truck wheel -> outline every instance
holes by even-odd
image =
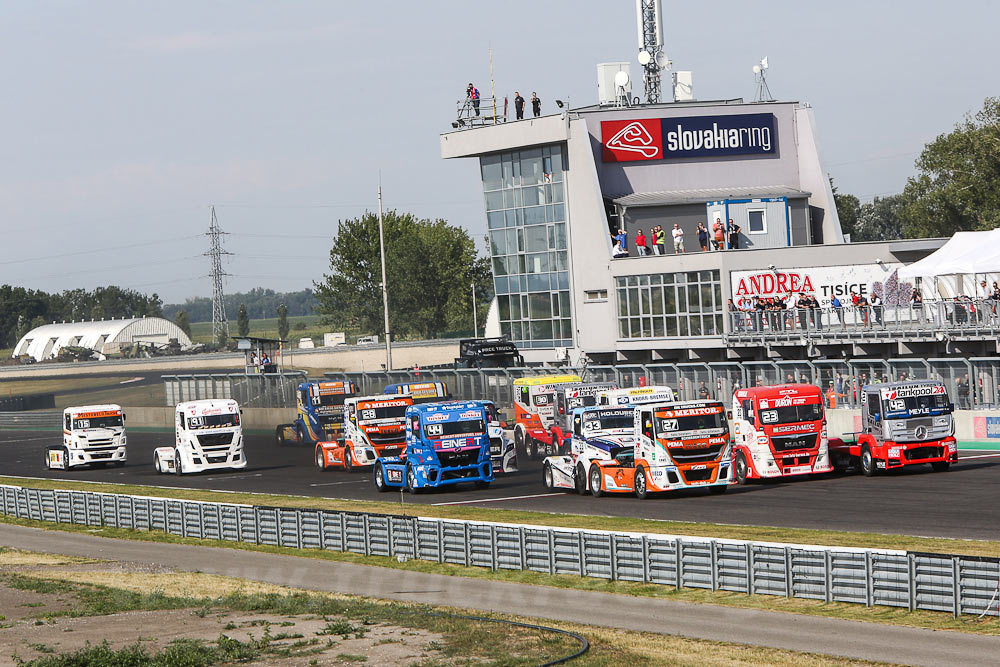
[[[154,468],[157,474],[161,474],[161,475],[165,473],[159,454],[158,453],[154,455]]]
[[[742,485],[746,485],[748,481],[748,464],[744,453],[741,451],[737,453],[734,465],[734,475],[738,484]]]
[[[175,474],[179,475],[183,475],[185,472],[183,466],[182,458],[178,449],[175,449],[174,454],[174,464]]]
[[[586,495],[587,491],[587,476],[583,466],[578,464],[574,477],[575,489],[579,495]]]
[[[950,466],[950,462],[944,461],[930,463],[934,472],[944,472],[949,470]]]
[[[377,463],[374,470],[374,481],[377,491],[381,492],[385,492],[388,490],[385,482],[385,474],[382,465]]]
[[[317,467],[324,472],[326,469],[326,458],[325,451],[321,447],[317,447],[316,450],[315,462]]]
[[[305,435],[302,429],[302,425],[296,425],[296,434],[297,444],[301,444],[305,442]]]
[[[285,437],[285,425],[277,425],[275,432],[275,442],[277,446],[281,447],[287,444]]]
[[[528,457],[535,460],[538,456],[538,441],[531,436],[527,436],[527,445],[526,443]]]
[[[488,481],[480,480],[474,481],[475,488],[480,490],[484,490],[489,488],[491,483]]]
[[[519,454],[526,454],[524,436],[524,432],[521,428],[515,427],[514,433],[515,451]]]
[[[728,485],[714,485],[709,487],[710,494],[715,495],[720,495],[726,493],[727,489],[728,489]]]
[[[546,461],[543,465],[543,483],[546,490],[550,491],[554,490],[554,484],[553,473],[551,465]]]
[[[353,466],[351,448],[345,445],[344,448],[344,468],[347,473],[352,473],[354,469]]]
[[[643,500],[647,498],[649,494],[645,473],[643,468],[640,467],[636,469],[634,480],[634,493],[638,499]]]
[[[412,466],[408,465],[407,464],[405,477],[407,490],[412,494],[416,495],[420,493],[422,489],[418,488],[414,470]]]
[[[601,487],[601,472],[599,466],[595,465],[591,469],[589,477],[589,482],[591,494],[595,497],[600,497],[603,495],[603,491]]]
[[[869,446],[867,444],[862,447],[860,458],[860,464],[862,472],[865,476],[870,477],[874,476],[876,472],[875,462]]]

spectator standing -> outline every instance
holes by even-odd
[[[684,233],[678,223],[674,223],[672,232],[673,243],[675,254],[684,254],[683,237]]]
[[[873,312],[875,323],[878,327],[883,327],[883,316],[882,314],[883,308],[881,299],[877,293],[873,293],[869,301]]]
[[[842,329],[846,330],[846,327],[843,310],[843,306],[839,299],[834,294],[831,299],[831,306],[835,313],[842,327]]]
[[[480,116],[480,94],[477,88],[470,82],[467,88],[467,96],[471,101],[475,116]]]
[[[869,302],[865,296],[862,295],[858,297],[857,307],[859,311],[865,328],[870,328],[869,307]]]
[[[739,330],[743,330],[743,320],[739,311],[739,309],[732,299],[728,299],[727,306],[727,310],[733,329]]]
[[[911,319],[914,312],[916,314],[918,322],[923,323],[924,319],[922,297],[919,290],[913,290],[911,297]]]
[[[704,400],[709,400],[710,396],[709,390],[708,390],[705,382],[701,381],[698,391],[698,395],[699,399]]]
[[[753,309],[754,311],[753,316],[754,330],[763,332],[764,313],[766,306],[764,300],[757,296],[753,296]]]
[[[659,255],[664,255],[665,233],[661,225],[656,225],[652,232],[653,241],[652,239],[654,254]]]
[[[800,329],[804,331],[808,329],[808,310],[810,306],[809,300],[804,293],[801,293],[796,296],[794,295],[790,295],[789,300],[790,304],[794,303],[798,311],[798,316]]]
[[[697,232],[699,244],[703,252],[708,250],[708,231],[704,225],[700,220],[697,224]]]
[[[729,249],[739,249],[739,234],[741,231],[741,227],[735,223],[733,219],[729,219]]]
[[[622,255],[620,256],[629,256],[627,241],[627,233],[624,228],[620,228],[617,236],[615,237],[621,249]]]
[[[720,250],[724,248],[724,232],[722,222],[717,220],[713,226],[713,246],[715,250]]]
[[[534,91],[532,94],[531,102],[533,114],[534,117],[540,117],[540,112],[541,100],[537,96],[537,95]]]
[[[637,250],[639,256],[647,256],[649,252],[646,242],[646,237],[640,227],[637,232],[634,240]]]
[[[514,106],[515,106],[516,120],[523,120],[525,102],[524,98],[520,95],[518,91],[515,91]]]

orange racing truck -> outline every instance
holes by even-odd
[[[514,431],[515,448],[518,453],[524,452],[528,456],[535,459],[541,450],[553,450],[551,429],[556,420],[555,394],[560,385],[582,382],[579,375],[550,375],[515,379],[513,383],[516,421]]]
[[[745,484],[748,480],[830,472],[832,468],[830,459],[822,392],[818,386],[806,384],[785,384],[738,389],[733,399],[734,461],[734,475],[738,483]]]
[[[322,470],[336,467],[351,471],[355,468],[374,465],[379,457],[397,456],[405,450],[405,409],[414,403],[410,395],[382,395],[349,398],[345,402],[344,435],[343,442],[317,442],[315,453],[316,466]]]
[[[610,492],[631,492],[641,499],[647,498],[650,493],[705,487],[713,494],[723,494],[732,482],[732,451],[725,407],[720,401],[689,401],[685,402],[641,404],[633,405],[634,427],[637,437],[633,448],[623,447],[615,452],[611,460],[593,460],[586,485],[594,497]]]

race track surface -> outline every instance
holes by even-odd
[[[720,497],[698,490],[667,494],[641,501],[630,495],[618,494],[597,498],[569,493],[547,493],[541,482],[541,461],[520,460],[520,472],[498,477],[488,490],[477,491],[467,484],[418,495],[405,494],[404,503],[471,504],[483,507],[563,513],[637,517],[653,519],[838,530],[975,539],[999,539],[1000,531],[1000,451],[964,451],[948,473],[933,473],[928,465],[867,479],[859,474],[833,475],[735,487]],[[173,444],[173,433],[128,432],[128,463],[122,468],[80,468],[69,471],[47,471],[44,466],[46,447],[59,442],[59,433],[2,430],[0,434],[0,474],[5,475],[246,492],[256,492],[373,500],[399,500],[400,493],[378,493],[368,472],[319,471],[314,465],[312,447],[278,447],[269,435],[248,435],[246,440],[247,468],[241,471],[205,473],[181,477],[157,474],[152,467],[153,448]]]

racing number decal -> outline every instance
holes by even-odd
[[[362,418],[366,420],[375,419],[376,417],[376,411],[373,409],[366,409],[361,411],[362,413]]]
[[[431,423],[426,425],[425,429],[427,436],[435,436],[443,434],[443,426],[444,425],[440,424]]]
[[[679,423],[677,419],[662,419],[661,422],[661,428],[665,431],[674,431],[678,430]]]
[[[761,423],[774,423],[778,421],[777,411],[773,410],[768,410],[760,412]]]
[[[901,411],[906,409],[905,401],[897,399],[889,401],[889,409],[892,411]]]

